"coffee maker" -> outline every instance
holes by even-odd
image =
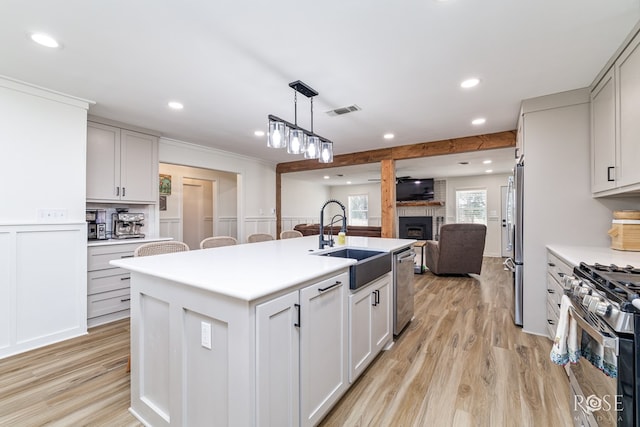
[[[140,232],[143,225],[144,217],[144,213],[131,213],[124,211],[120,211],[112,214],[112,238],[117,239],[142,238],[146,235]]]
[[[94,210],[86,210],[86,218],[88,230],[88,240],[103,240],[107,239],[106,224],[106,210],[100,209]]]

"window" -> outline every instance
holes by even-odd
[[[348,198],[348,224],[355,226],[368,226],[368,195],[349,195]]]
[[[468,223],[487,224],[487,193],[485,188],[480,190],[456,190],[456,222],[461,223]]]

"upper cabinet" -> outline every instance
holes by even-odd
[[[157,203],[158,191],[158,138],[154,136],[93,122],[88,122],[87,131],[87,200],[94,202],[118,202],[125,201],[131,203]]]
[[[640,191],[640,169],[637,165],[640,161],[640,93],[640,35],[636,35],[616,59],[612,67],[591,90],[591,132],[592,172],[592,191],[595,196],[603,196]]]

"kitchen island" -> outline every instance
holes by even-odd
[[[316,425],[348,388],[350,384],[381,348],[392,341],[392,292],[391,273],[386,273],[358,290],[349,290],[349,269],[357,260],[316,255],[345,247],[393,252],[412,246],[414,240],[359,237],[347,237],[346,246],[318,250],[318,236],[297,238],[114,261],[114,265],[131,271],[131,412],[146,425]],[[363,300],[367,311],[355,317],[357,304]],[[351,350],[365,346],[372,349],[364,356]]]

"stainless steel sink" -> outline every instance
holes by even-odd
[[[343,248],[329,252],[322,253],[317,255],[323,256],[355,259],[359,261],[355,265],[350,265],[350,289],[356,289],[376,279],[387,272],[391,271],[391,253],[386,252],[347,248]]]

